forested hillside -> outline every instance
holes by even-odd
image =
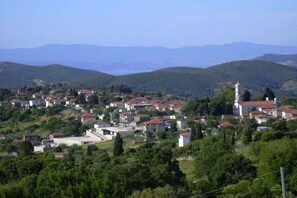
[[[88,87],[92,87],[97,88],[101,86],[107,86],[119,84],[124,84],[132,88],[149,92],[158,92],[170,94],[174,94],[185,97],[193,97],[212,96],[217,88],[222,84],[239,81],[246,89],[252,89],[255,93],[260,92],[267,86],[273,88],[278,95],[297,95],[297,70],[294,68],[274,63],[262,61],[252,61],[236,61],[215,66],[204,69],[187,67],[180,67],[163,69],[152,72],[143,73],[120,76],[114,78],[106,85],[106,80],[101,77],[96,77],[80,80],[75,83],[76,85],[83,84]]]
[[[158,70],[151,72],[142,73],[119,76],[114,76],[94,71],[84,70],[67,67],[59,65],[53,65],[42,67],[29,66],[11,63],[0,63],[0,88],[18,88],[24,86],[45,85],[49,84],[68,83],[76,87],[102,88],[114,85],[125,85],[130,87],[135,90],[150,92],[159,92],[165,94],[172,94],[183,97],[196,97],[213,96],[216,89],[225,84],[233,83],[239,81],[244,88],[248,89],[252,89],[255,94],[259,93],[267,86],[273,88],[277,95],[297,95],[297,72],[296,68],[286,66],[279,64],[263,61],[252,60],[248,61],[238,61],[226,63],[204,69],[187,67],[177,67]]]
[[[261,60],[266,61],[273,62],[290,66],[292,66],[296,67],[297,65],[297,54],[266,54],[262,56],[256,58],[256,60]]]
[[[0,65],[0,88],[19,88],[23,86],[32,87],[38,85],[45,85],[53,83],[55,84],[62,83],[69,83],[70,81],[77,80],[83,78],[95,76],[100,76],[108,79],[109,75],[100,72],[73,68],[60,65],[51,65],[39,67],[7,62],[2,62]]]

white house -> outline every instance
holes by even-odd
[[[233,109],[233,113],[237,115],[243,116],[248,114],[251,110],[255,109],[259,111],[265,112],[267,114],[272,115],[274,110],[277,108],[277,102],[276,98],[273,100],[269,100],[267,97],[265,101],[252,101],[242,102],[240,97],[239,90],[240,85],[238,81],[235,85],[235,99]]]
[[[266,115],[258,115],[254,117],[256,118],[255,119],[258,124],[268,123],[267,122],[269,121],[269,117]]]
[[[179,141],[179,147],[183,147],[189,143],[190,143],[191,132],[187,132],[189,133],[184,133],[180,134]]]
[[[177,120],[177,127],[180,131],[181,130],[185,129],[186,123],[186,121],[182,119],[181,120]]]
[[[2,134],[0,134],[0,140],[5,140],[6,139],[6,135]]]
[[[101,128],[95,128],[97,133],[101,136],[103,135],[104,136],[108,139],[113,139],[113,137],[114,137],[119,133],[122,137],[125,136],[130,135],[134,135],[135,129],[134,129],[130,127],[105,127]]]
[[[55,143],[47,143],[49,144],[44,144],[36,146],[34,146],[34,152],[40,152],[44,153],[45,152],[49,152],[54,151],[57,146],[57,144]]]
[[[94,128],[99,128],[108,127],[112,126],[110,124],[105,122],[101,120],[97,120],[99,121],[95,124],[94,123]]]
[[[34,106],[38,107],[39,106],[42,104],[41,100],[35,99],[29,101],[29,106],[33,107]]]

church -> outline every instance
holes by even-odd
[[[249,114],[248,113],[253,109],[257,109],[255,110],[260,111],[268,115],[272,115],[274,111],[277,107],[277,102],[275,97],[274,100],[269,100],[267,97],[265,101],[249,101],[245,102],[241,101],[240,92],[240,85],[238,81],[235,85],[235,99],[233,109],[233,113],[242,117]]]

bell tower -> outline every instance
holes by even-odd
[[[240,95],[239,93],[240,85],[238,81],[235,85],[235,97],[233,111],[234,114],[238,114],[239,113],[239,109]]]

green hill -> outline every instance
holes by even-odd
[[[95,71],[80,69],[73,68],[60,65],[36,66],[32,66],[14,63],[6,62],[0,62],[0,88],[19,88],[22,86],[26,86],[30,87],[36,85],[40,85],[54,83],[68,83],[71,81],[75,81],[79,79],[86,78],[94,76],[99,77],[106,78],[110,77],[110,75]]]
[[[38,67],[11,63],[0,63],[0,88],[18,88],[22,86],[33,86],[37,84],[48,84],[53,83],[66,82],[73,86],[78,86],[82,84],[86,87],[95,88],[99,88],[114,85],[124,84],[134,89],[147,92],[160,92],[164,94],[172,94],[184,97],[201,97],[214,95],[216,89],[225,84],[232,83],[239,81],[244,88],[250,89],[256,94],[261,93],[267,85],[273,89],[278,96],[283,95],[291,95],[297,96],[297,68],[290,67],[275,63],[255,60],[249,60],[247,61],[238,61],[226,63],[204,69],[187,67],[176,67],[158,70],[151,72],[142,73],[119,76],[114,76],[94,71],[78,69],[57,65],[51,65],[42,67]]]
[[[297,54],[288,54],[290,55],[284,54],[266,54],[262,56],[256,58],[256,60],[260,60],[272,62],[281,64],[291,66],[297,67]]]
[[[240,81],[244,88],[252,89],[256,94],[262,92],[266,86],[270,87],[279,95],[297,95],[297,87],[294,86],[297,84],[297,70],[294,68],[274,63],[254,60],[250,60],[246,61],[238,61],[226,63],[204,69],[198,68],[182,67],[178,67],[163,69],[152,72],[134,74],[115,77],[108,79],[112,81],[108,82],[100,77],[96,77],[80,80],[75,83],[87,85],[86,86],[95,88],[103,85],[106,86],[121,84],[125,84],[135,89],[151,92],[161,92],[167,94],[174,94],[186,97],[196,97],[211,96],[214,94],[214,90],[223,84]]]

